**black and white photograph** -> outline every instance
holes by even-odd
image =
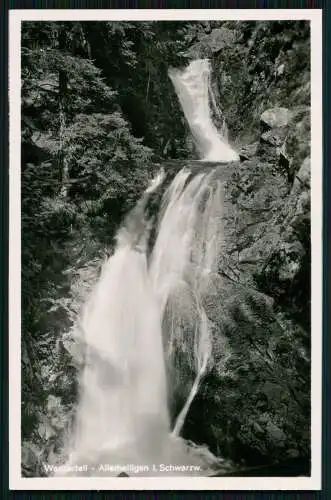
[[[226,16],[165,16],[154,10],[150,16],[82,15],[78,10],[50,15],[33,10],[11,19],[10,74],[11,163],[10,168],[10,339],[10,379],[10,461],[12,482],[25,488],[42,480],[43,488],[81,489],[79,484],[112,485],[106,489],[144,489],[184,484],[184,489],[240,489],[240,484],[273,489],[318,489],[320,479],[321,373],[321,229],[322,225],[321,80],[321,11],[251,14]]]

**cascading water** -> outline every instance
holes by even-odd
[[[209,94],[214,98],[210,83],[211,73],[209,59],[199,59],[191,62],[185,70],[172,69],[168,72],[173,83],[198,150],[202,159],[206,161],[228,162],[238,160],[238,155],[229,145],[225,137],[220,135],[211,118],[211,111],[209,103]]]
[[[71,467],[75,464],[89,464],[89,475],[103,475],[98,468],[97,463],[119,464],[129,463],[148,467],[148,471],[140,471],[143,475],[165,474],[153,466],[159,463],[196,465],[200,469],[176,472],[182,475],[206,474],[221,463],[204,448],[186,442],[179,437],[187,415],[204,375],[212,363],[212,331],[203,303],[213,275],[217,274],[218,261],[222,245],[222,184],[211,167],[195,175],[185,166],[176,176],[163,195],[157,226],[156,238],[151,255],[147,260],[147,245],[151,226],[145,215],[145,208],[150,196],[165,179],[162,172],[153,181],[118,233],[115,252],[104,265],[98,282],[83,312],[80,323],[86,346],[86,359],[81,382],[81,395],[77,411],[76,426],[66,468],[58,474],[75,475]],[[172,71],[170,75],[177,91],[190,127],[204,159],[226,162],[237,159],[237,155],[218,133],[211,120],[208,99],[209,66],[206,61],[195,61],[182,73]],[[185,403],[171,430],[168,400],[173,386],[166,381],[169,374],[179,386],[185,363],[192,385],[187,391]],[[108,470],[105,475],[117,475]]]

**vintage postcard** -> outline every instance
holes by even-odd
[[[67,10],[12,10],[9,15],[10,169],[9,336],[10,409],[10,489],[29,490],[315,490],[321,488],[322,282],[322,11],[317,9],[185,10]]]

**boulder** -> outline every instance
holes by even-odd
[[[260,118],[260,122],[263,130],[269,130],[276,127],[286,127],[290,123],[293,113],[289,109],[282,107],[274,107],[263,112]]]

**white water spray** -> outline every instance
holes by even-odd
[[[74,445],[75,457],[89,456],[106,447],[110,455],[124,449],[134,448],[150,437],[151,425],[155,430],[153,440],[168,433],[169,427],[166,391],[166,382],[160,316],[148,272],[145,247],[148,234],[146,230],[142,233],[140,229],[143,219],[143,211],[147,199],[146,194],[129,217],[130,232],[125,225],[118,233],[118,245],[113,256],[104,264],[99,280],[83,313],[80,323],[87,349]],[[152,183],[145,193],[149,193],[156,189],[163,178],[160,174]]]
[[[200,59],[191,62],[185,70],[169,69],[169,74],[174,86],[184,113],[199,152],[202,159],[206,161],[230,162],[239,160],[238,155],[229,145],[224,134],[224,130],[219,133],[212,121],[209,100],[209,94],[215,100],[210,83],[210,64],[208,59]]]

